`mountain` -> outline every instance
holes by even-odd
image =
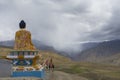
[[[73,59],[79,61],[95,62],[104,62],[109,63],[120,64],[120,61],[117,60],[120,60],[120,40],[110,40],[112,41],[107,41],[99,43],[99,44],[92,48],[87,49],[83,51],[76,55]]]
[[[51,51],[55,49],[51,46],[49,46],[45,44],[40,41],[36,40],[32,40],[33,43],[37,49],[44,50],[51,50]],[[14,40],[9,40],[7,41],[2,41],[0,42],[0,46],[6,47],[10,47],[13,48],[14,44]]]
[[[2,41],[0,42],[0,46],[9,47],[13,47],[14,45],[14,40],[10,40],[6,41]]]
[[[98,45],[100,45],[98,44],[102,42],[88,42],[86,43],[81,44],[82,48],[82,51],[95,47]]]
[[[87,43],[82,43],[73,45],[72,48],[70,48],[60,51],[55,51],[58,53],[62,55],[70,58],[74,60],[74,57],[75,59],[77,55],[83,51],[96,47],[100,42],[85,42]],[[76,50],[72,49],[74,45],[76,47],[78,48]],[[78,51],[78,49],[79,49],[79,50]]]
[[[46,44],[42,43],[42,42],[37,40],[33,40],[33,43],[37,49],[41,50],[45,50],[52,51],[56,52],[56,53],[61,55],[72,59],[73,60],[78,61],[91,62],[95,62],[99,63],[97,62],[104,63],[120,64],[120,40],[115,40],[100,42],[92,42],[81,44],[76,44],[79,45],[83,46],[78,48],[82,49],[80,50],[82,51],[75,52],[71,50],[69,51],[59,51],[55,49],[51,46],[49,46]],[[0,42],[0,46],[11,48],[13,48],[14,44],[14,40],[11,40],[7,41],[2,41]]]

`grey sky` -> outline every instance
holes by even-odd
[[[39,40],[44,43],[52,46],[57,49],[64,49],[68,48],[77,49],[78,46],[74,46],[74,44],[85,42],[94,41],[99,41],[115,39],[119,39],[120,37],[120,10],[120,5],[119,7],[120,0],[0,0],[0,41],[5,40],[9,40],[14,39],[15,32],[19,29],[18,25],[20,21],[20,20],[24,19],[27,24],[27,28],[32,34],[32,38],[35,39]]]

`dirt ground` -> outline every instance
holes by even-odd
[[[45,80],[89,80],[87,79],[73,74],[69,74],[64,72],[59,71],[55,71],[53,72],[47,72],[46,75]]]

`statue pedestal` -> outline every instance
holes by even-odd
[[[12,68],[13,73],[12,71],[12,77],[35,77],[44,78],[44,73],[45,75],[44,70],[44,68],[41,64],[37,63],[38,57],[38,51],[26,51],[28,50],[22,51],[18,50],[18,52],[16,49],[15,51],[11,51],[9,55],[7,55],[7,59],[8,58],[12,60],[13,67]]]

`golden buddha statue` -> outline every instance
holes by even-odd
[[[35,50],[36,49],[33,44],[31,39],[31,35],[30,31],[28,31],[24,28],[26,28],[26,23],[22,20],[19,24],[20,30],[17,31],[15,35],[15,42],[14,49],[19,50]]]

